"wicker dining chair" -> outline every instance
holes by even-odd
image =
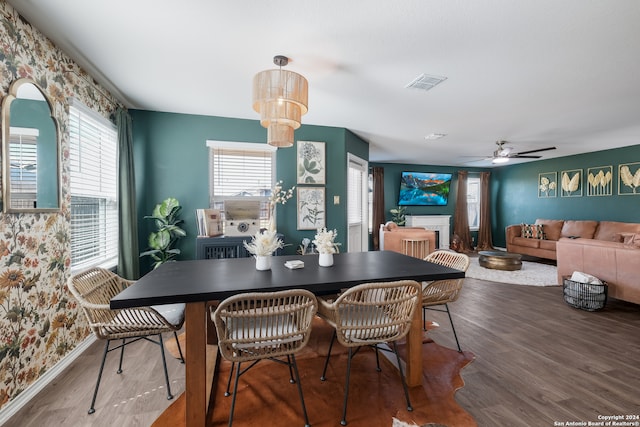
[[[93,332],[97,338],[106,340],[106,343],[90,408],[88,414],[95,413],[95,404],[106,358],[109,352],[120,349],[120,355],[117,373],[122,373],[122,366],[125,346],[142,339],[152,342],[159,345],[163,363],[167,392],[167,399],[172,399],[162,337],[162,333],[173,332],[178,346],[181,362],[185,363],[176,332],[181,328],[184,322],[185,304],[172,304],[126,309],[111,310],[109,303],[111,299],[126,288],[136,282],[127,280],[108,270],[100,268],[92,268],[81,273],[71,276],[68,280],[67,285],[72,294],[79,302]],[[120,344],[110,348],[112,340],[123,340]],[[158,339],[149,338],[156,335]]]
[[[459,353],[461,349],[448,304],[457,300],[463,285],[464,278],[455,279],[439,280],[423,283],[422,297],[423,319],[423,328],[426,328],[426,310],[431,310],[447,312]],[[445,250],[438,250],[429,254],[424,260],[466,272],[470,263],[470,259],[466,254]],[[436,306],[444,306],[444,309],[438,308]]]
[[[378,350],[391,351],[395,353],[406,399],[408,411],[412,411],[408,389],[397,350],[396,341],[407,335],[418,303],[418,296],[422,288],[418,282],[410,280],[401,281],[361,284],[345,290],[334,302],[319,299],[318,315],[327,321],[335,330],[330,344],[321,379],[324,382],[333,344],[337,340],[342,345],[348,348],[348,355],[345,390],[341,425],[347,425],[346,419],[351,361],[359,349],[364,346],[375,347],[377,370],[380,371]],[[378,345],[386,343],[392,343],[392,350]]]
[[[268,359],[289,366],[290,383],[296,383],[302,406],[305,426],[310,426],[308,418],[295,356],[308,342],[313,318],[317,310],[317,300],[310,291],[295,289],[276,292],[251,293],[239,294],[228,298],[220,303],[212,315],[218,337],[219,350],[223,358],[233,363],[229,375],[225,396],[229,396],[230,383],[235,367],[235,380],[228,424],[232,427],[239,377],[262,360]],[[243,370],[242,362],[253,362]]]

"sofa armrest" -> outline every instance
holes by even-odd
[[[506,243],[513,243],[513,239],[516,237],[520,237],[521,235],[521,231],[522,227],[518,224],[519,225],[510,225],[505,228]]]

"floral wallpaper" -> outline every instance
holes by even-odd
[[[62,207],[60,213],[12,214],[0,213],[0,410],[64,357],[90,334],[84,315],[66,287],[66,280],[70,274],[70,219],[68,109],[67,98],[73,97],[108,118],[119,105],[117,101],[106,97],[106,92],[95,84],[92,79],[43,35],[22,18],[10,5],[2,1],[0,7],[0,97],[4,98],[12,81],[22,77],[32,78],[47,93],[54,105],[54,117],[58,120],[61,158]]]

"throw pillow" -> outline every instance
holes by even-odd
[[[525,238],[541,239],[545,239],[544,230],[542,224],[526,224],[522,223],[521,226],[521,236]]]

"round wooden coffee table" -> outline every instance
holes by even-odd
[[[500,251],[479,251],[479,263],[482,267],[491,269],[511,271],[522,269],[522,256],[519,254]]]

